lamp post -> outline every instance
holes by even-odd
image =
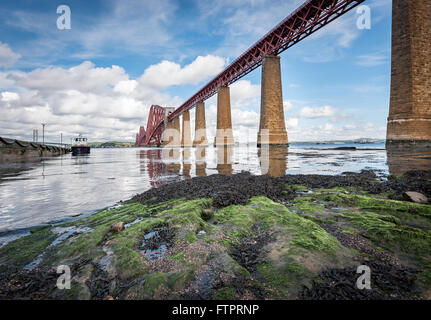
[[[43,146],[45,144],[44,135],[44,131],[46,123],[41,123],[43,128]]]

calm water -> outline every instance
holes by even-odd
[[[253,174],[268,174],[278,176],[288,173],[300,174],[340,174],[344,172],[359,172],[364,169],[374,170],[381,175],[401,173],[410,169],[431,169],[431,153],[411,153],[387,152],[383,145],[373,144],[371,145],[354,145],[363,150],[327,150],[341,146],[319,145],[295,145],[283,149],[275,148],[260,150],[251,146],[241,146],[227,149],[210,147],[203,149],[152,149],[148,148],[112,149],[92,149],[90,156],[74,157],[70,155],[54,158],[48,158],[39,163],[23,164],[0,164],[0,245],[27,232],[29,228],[55,222],[63,221],[77,216],[90,214],[95,211],[108,207],[161,184],[197,176],[202,176],[220,173],[227,174],[249,171]]]

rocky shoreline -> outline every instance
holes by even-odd
[[[269,299],[380,300],[401,299],[431,299],[431,203],[414,203],[406,192],[420,193],[425,198],[431,199],[431,171],[411,171],[401,176],[378,177],[371,171],[334,176],[312,175],[290,175],[274,178],[243,173],[230,176],[215,175],[166,184],[136,196],[122,205],[75,221],[34,229],[30,235],[14,241],[0,249],[0,299]],[[358,290],[355,285],[359,275],[356,271],[361,264],[371,268],[371,290]],[[56,270],[59,265],[69,265],[72,277],[70,289],[61,290],[56,287],[58,276]]]

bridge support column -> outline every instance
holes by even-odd
[[[393,0],[392,31],[392,63],[390,107],[387,130],[387,147],[401,146],[405,143],[410,144],[431,146],[431,45],[431,2],[427,0],[417,0],[413,1],[403,0]]]
[[[262,69],[261,92],[261,99],[260,122],[259,130],[257,140],[257,144],[260,148],[261,145],[288,145],[288,138],[285,124],[282,91],[281,71],[280,64],[280,57],[266,55],[263,59]]]
[[[230,146],[234,145],[234,141],[232,129],[231,113],[230,94],[230,88],[226,86],[218,88],[217,103],[217,129],[216,136],[214,142],[214,146]]]
[[[181,145],[180,128],[180,124],[179,119],[178,117],[170,121],[167,120],[170,113],[171,114],[174,110],[174,108],[165,108],[165,121],[164,119],[165,126],[163,134],[163,140],[162,142],[163,146],[168,147],[180,147]]]
[[[191,147],[192,145],[191,136],[190,119],[190,115],[189,111],[185,111],[182,115],[182,136],[181,143],[182,147]]]
[[[208,146],[208,142],[206,134],[205,106],[204,102],[198,102],[196,106],[195,119],[195,137],[193,142],[193,146],[195,147],[199,146],[200,147],[204,147]]]

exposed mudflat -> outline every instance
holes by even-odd
[[[328,300],[343,299],[364,300],[387,299],[431,299],[431,205],[411,203],[403,194],[407,191],[417,191],[431,199],[431,173],[423,171],[409,172],[402,176],[379,177],[372,171],[364,171],[358,174],[348,173],[338,176],[308,175],[288,175],[278,178],[243,173],[230,176],[215,175],[167,184],[138,195],[124,204],[72,222],[35,229],[30,235],[14,241],[0,249],[0,299],[299,299]],[[57,265],[69,265],[72,271],[71,290],[56,289]],[[358,277],[357,267],[367,265],[371,271],[371,289],[360,290],[356,285]],[[111,225],[122,221],[126,228],[113,232]]]

